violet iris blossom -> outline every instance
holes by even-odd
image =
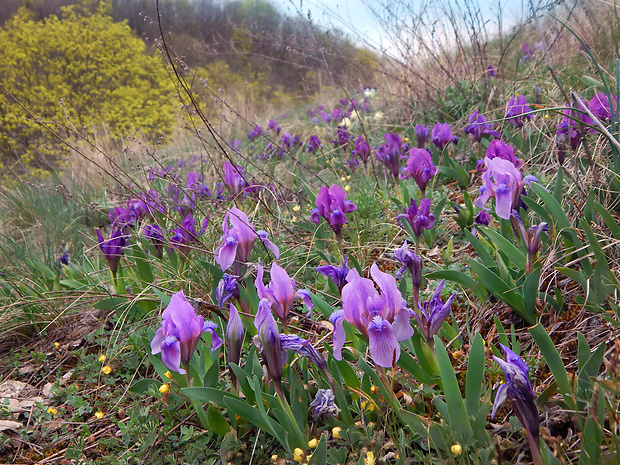
[[[261,265],[258,267],[257,276],[255,283],[259,298],[268,300],[271,304],[271,309],[280,320],[284,324],[292,307],[293,303],[296,298],[301,298],[308,309],[311,310],[313,305],[308,291],[304,290],[294,291],[295,281],[290,278],[285,270],[274,262],[271,267],[270,275],[271,279],[267,287],[263,283],[263,277],[264,271]]]
[[[396,132],[391,134],[387,133],[384,136],[386,140],[385,144],[381,145],[376,152],[376,159],[384,163],[393,176],[396,182],[398,182],[400,171],[400,159],[403,153],[402,141]]]
[[[245,172],[241,166],[233,166],[230,161],[226,160],[223,166],[223,181],[230,191],[231,195],[238,195],[243,192],[247,185],[245,178]]]
[[[421,124],[415,124],[415,135],[418,144],[418,148],[422,149],[430,138],[430,134],[429,125],[424,126]]]
[[[406,240],[402,247],[395,250],[395,257],[403,266],[397,271],[396,278],[399,281],[407,268],[411,274],[413,289],[414,301],[416,305],[419,301],[419,290],[422,278],[422,258],[409,249]]]
[[[363,135],[359,135],[355,142],[355,146],[354,153],[359,156],[363,163],[366,165],[371,152],[370,146],[366,141]]]
[[[265,134],[261,126],[260,125],[256,125],[253,129],[248,132],[248,139],[253,140]]]
[[[541,237],[542,232],[548,231],[548,227],[546,222],[542,222],[538,225],[530,228],[526,230],[517,211],[513,209],[513,218],[516,219],[521,236],[526,246],[528,254],[526,264],[526,272],[531,273],[533,269],[533,265],[536,259],[536,255],[542,246]]]
[[[108,264],[113,276],[115,276],[120,263],[120,259],[123,254],[123,249],[129,245],[128,236],[120,229],[115,229],[111,232],[110,239],[105,240],[100,230],[97,230],[98,244]]]
[[[233,263],[237,263],[233,274],[240,276],[242,275],[241,265],[245,264],[248,260],[253,246],[257,238],[261,240],[265,246],[273,253],[276,258],[279,258],[279,249],[267,239],[268,234],[263,230],[256,231],[254,226],[249,220],[245,213],[234,206],[228,209],[223,221],[223,230],[222,243],[215,251],[215,259],[223,271],[227,270]]]
[[[254,341],[261,353],[262,358],[267,370],[267,374],[270,380],[273,380],[279,396],[282,390],[281,384],[283,360],[278,327],[271,310],[271,303],[268,298],[259,300],[259,307],[255,317],[254,324],[258,331],[257,337],[255,335]]]
[[[420,330],[427,340],[432,343],[433,336],[437,334],[443,323],[450,314],[452,301],[456,293],[452,294],[445,303],[441,300],[440,295],[446,280],[442,280],[436,289],[430,300],[423,303],[419,308],[419,313],[414,312],[414,316],[418,323]]]
[[[335,403],[335,396],[331,389],[319,389],[316,394],[315,398],[309,406],[310,408],[314,409],[314,421],[316,422],[337,416],[340,410]]]
[[[227,354],[227,360],[228,364],[233,363],[237,365],[239,364],[240,360],[244,335],[244,329],[243,324],[236,307],[232,304],[230,304],[228,321],[226,333],[226,337],[228,349]],[[231,376],[231,384],[237,386],[237,381],[231,368],[230,372]]]
[[[429,181],[437,172],[437,168],[432,162],[430,153],[427,150],[418,148],[412,148],[409,152],[409,156],[403,178],[413,177],[421,191],[423,196],[425,195],[425,190]]]
[[[517,127],[522,127],[524,123],[525,119],[532,119],[534,115],[530,114],[531,110],[527,102],[525,95],[519,95],[517,98],[513,97],[509,100],[507,104],[507,108],[505,118],[513,123]]]
[[[430,229],[434,226],[436,219],[434,215],[430,213],[431,199],[427,198],[421,199],[419,209],[415,199],[412,198],[410,202],[410,206],[406,209],[404,214],[398,215],[397,220],[402,227],[402,219],[406,220],[410,225],[418,242],[423,230],[424,229]]]
[[[156,255],[160,260],[163,256],[163,251],[165,239],[164,234],[162,229],[159,225],[155,224],[150,224],[145,227],[144,234],[145,238],[149,240],[152,244],[155,250]]]
[[[348,223],[346,214],[357,210],[357,206],[350,200],[345,200],[347,193],[345,189],[338,185],[334,184],[328,188],[326,185],[321,186],[320,191],[315,201],[316,208],[311,211],[311,221],[319,224],[319,216],[322,216],[327,221],[334,232],[338,237],[341,233],[343,224]]]
[[[599,92],[588,102],[588,106],[594,115],[598,117],[601,121],[605,121],[609,119],[611,115],[610,104],[608,96],[604,92]],[[616,96],[612,94],[612,100],[614,112],[616,111],[617,104],[617,100]]]
[[[315,135],[311,135],[309,141],[307,145],[307,153],[311,153],[323,147],[323,145],[322,145],[319,137]]]
[[[490,159],[499,158],[512,162],[516,168],[520,168],[522,165],[522,161],[518,159],[515,155],[513,147],[500,140],[497,139],[490,142],[485,154],[486,158]],[[484,164],[484,160],[479,160],[476,169],[480,172],[485,172]]]
[[[504,360],[493,355],[494,360],[500,365],[505,375],[506,383],[501,385],[498,391],[493,405],[492,418],[495,417],[498,408],[508,398],[514,411],[522,425],[525,427],[527,434],[533,459],[536,464],[542,463],[538,446],[539,438],[539,417],[535,402],[536,395],[533,390],[528,376],[529,372],[529,367],[517,354],[502,344],[500,345],[504,353]]]
[[[185,297],[181,290],[172,296],[169,304],[162,314],[162,326],[157,331],[151,343],[151,354],[162,353],[162,361],[167,368],[184,375],[189,368],[189,364],[198,342],[202,334],[207,331],[211,333],[212,351],[221,346],[222,341],[215,331],[217,326],[211,321],[205,321],[203,317],[196,314],[195,310]]]
[[[483,161],[487,169],[482,176],[485,185],[480,188],[481,194],[475,202],[476,207],[483,209],[489,198],[495,197],[496,201],[495,212],[501,218],[506,219],[510,219],[512,211],[518,203],[522,192],[524,184],[536,180],[533,176],[527,176],[523,178],[521,173],[512,162],[497,157],[492,159],[487,158]]]
[[[348,255],[345,255],[345,258],[342,267],[339,267],[331,265],[326,265],[315,268],[319,273],[330,278],[336,285],[340,293],[342,292],[342,289],[346,283],[346,278],[348,274],[349,270],[348,264]]]
[[[452,142],[456,145],[458,144],[458,138],[455,136],[453,136],[449,123],[442,123],[444,124],[438,122],[434,127],[432,131],[432,140],[435,145],[441,150],[445,149],[445,146]]]
[[[184,257],[187,257],[191,251],[190,244],[198,240],[198,239],[205,231],[208,225],[208,218],[205,218],[202,223],[202,227],[200,231],[196,231],[196,219],[189,212],[179,227],[171,230],[173,234],[170,240],[170,244],[177,248]]]
[[[216,288],[216,300],[218,303],[219,308],[223,308],[226,301],[232,297],[235,298],[239,298],[238,277],[227,273],[224,273],[218,284]]]
[[[494,130],[492,124],[488,122],[486,117],[478,112],[479,111],[474,111],[469,117],[469,123],[464,129],[465,134],[470,134],[479,142],[481,141],[482,137],[486,135],[496,139],[500,138],[501,134]]]
[[[411,314],[398,288],[394,277],[379,270],[376,264],[372,264],[370,273],[374,281],[361,277],[355,268],[350,271],[347,277],[347,283],[342,290],[342,309],[333,313],[330,319],[334,325],[333,342],[334,346],[333,353],[337,361],[342,359],[341,351],[345,341],[346,335],[342,324],[344,320],[357,328],[369,341],[369,348],[371,357],[376,364],[385,367],[391,367],[400,357],[400,348],[398,342],[410,338],[413,334],[413,329],[409,321]],[[375,282],[378,287],[379,291],[375,288]]]

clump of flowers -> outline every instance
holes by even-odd
[[[483,136],[488,136],[495,139],[499,139],[502,136],[498,132],[494,130],[492,124],[488,121],[486,117],[478,112],[479,111],[474,111],[469,117],[469,123],[464,129],[465,134],[470,134],[479,142],[481,141]]]

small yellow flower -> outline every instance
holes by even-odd
[[[96,419],[100,419],[104,417],[104,413],[101,411],[97,411],[94,415]]]
[[[294,458],[293,456],[294,461],[302,463],[301,462],[305,459],[304,452],[301,448],[295,448],[294,451]]]
[[[171,379],[173,378],[173,376],[171,372],[170,371],[166,371],[166,373],[164,375],[166,378]]]
[[[341,427],[335,426],[337,427],[332,428],[332,434],[334,438],[340,438],[340,435]]]
[[[58,413],[56,408],[50,407],[47,409],[47,413],[51,413],[52,415],[56,415]]]
[[[374,453],[370,451],[368,451],[364,460],[364,464],[367,465],[375,465],[375,460]]]
[[[297,217],[295,216],[294,215],[291,219],[292,223],[293,222],[297,221]]]
[[[376,394],[379,390],[378,386],[372,385],[370,389],[370,390],[372,394]]]
[[[108,375],[112,372],[112,368],[108,365],[105,366],[101,368],[101,372],[107,375]]]
[[[408,143],[409,141],[410,143],[410,139],[407,137],[406,136],[403,140],[403,141]]]
[[[54,342],[54,347],[55,349],[59,349],[60,345],[59,342]]]
[[[354,424],[356,428],[361,428],[362,426],[362,422],[359,420],[354,423]]]
[[[159,392],[163,394],[164,394],[168,393],[170,389],[169,390],[169,386],[167,383],[163,383],[159,388]]]
[[[544,115],[545,120],[546,119],[550,119],[550,115],[548,113]]]
[[[341,183],[342,182],[346,181],[346,176],[341,176],[340,179]]]
[[[345,177],[347,178],[345,179],[350,180],[351,179],[351,175],[349,175]]]
[[[451,446],[451,452],[458,456],[459,455],[462,453],[462,446],[459,444],[457,443]]]
[[[101,362],[105,362],[106,358],[106,356],[107,355],[103,354],[99,356],[98,361]]]
[[[309,448],[313,449],[317,447],[318,443],[317,439],[316,438],[312,438],[308,443]]]
[[[300,211],[301,207],[299,205],[295,205],[292,209],[295,213],[296,212]]]
[[[279,458],[277,454],[273,454],[271,457],[271,460],[274,462],[276,462],[278,459]]]
[[[344,186],[345,191],[348,192],[350,191],[350,184],[349,186],[348,184]]]

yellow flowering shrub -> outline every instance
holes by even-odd
[[[0,82],[13,97],[0,89],[0,168],[8,165],[18,172],[48,171],[57,168],[63,152],[67,150],[59,140],[36,123],[37,119],[49,126],[62,138],[74,141],[70,128],[88,136],[93,133],[94,128],[104,126],[112,137],[131,135],[138,131],[152,136],[170,132],[175,119],[173,99],[174,89],[160,59],[147,55],[145,43],[134,35],[126,23],[115,23],[102,6],[93,14],[77,7],[64,8],[61,17],[51,15],[42,21],[34,21],[28,10],[22,9],[0,29]],[[14,99],[30,111],[30,116]]]

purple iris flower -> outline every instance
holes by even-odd
[[[496,76],[496,72],[494,67],[491,65],[490,64],[487,68],[487,73],[489,77],[494,77]]]
[[[348,253],[345,257],[342,267],[339,267],[331,265],[326,265],[315,268],[319,273],[330,278],[334,282],[338,288],[339,292],[342,293],[342,289],[346,283],[346,278],[349,272],[348,261]]]
[[[434,215],[430,213],[431,199],[427,198],[421,199],[419,209],[415,199],[412,198],[410,202],[410,206],[406,209],[404,214],[398,215],[397,220],[402,227],[402,219],[406,220],[410,225],[417,239],[421,236],[423,229],[430,229],[434,226],[436,219]]]
[[[534,54],[534,53],[531,49],[528,44],[524,42],[521,47],[520,51],[522,55],[520,62],[526,62],[532,58]]]
[[[511,405],[519,420],[526,430],[531,451],[535,463],[542,463],[538,446],[539,438],[539,417],[535,402],[536,396],[531,386],[529,378],[529,367],[517,354],[502,344],[500,345],[504,353],[504,360],[493,355],[494,360],[500,365],[505,374],[506,382],[499,387],[493,406],[492,415],[494,418],[498,408],[504,403],[507,398],[510,399]]]
[[[414,316],[418,323],[420,330],[425,337],[427,341],[431,342],[434,335],[436,335],[441,327],[446,318],[450,315],[452,302],[456,293],[452,294],[445,303],[441,300],[440,295],[446,280],[442,280],[430,300],[423,303],[419,308],[419,313],[414,312]]]
[[[564,115],[560,123],[555,130],[559,141],[565,142],[567,136],[569,136],[570,144],[572,149],[576,149],[579,145],[587,133],[595,130],[586,127],[580,128],[582,122],[585,125],[592,125],[593,121],[589,116],[581,112],[570,109],[562,110]],[[585,104],[585,101],[581,101]]]
[[[266,367],[269,379],[273,380],[279,395],[281,388],[282,368],[284,362],[281,347],[279,330],[271,310],[271,303],[268,298],[259,300],[259,307],[255,317],[254,324],[258,331],[257,335],[254,339],[255,344],[260,351],[264,363]]]
[[[359,161],[356,157],[356,155],[355,151],[352,151],[346,158],[346,162],[349,167],[350,168],[352,173],[355,173],[356,169],[360,162]]]
[[[154,248],[156,255],[160,260],[163,256],[163,252],[165,239],[164,234],[162,229],[159,225],[155,224],[150,224],[145,227],[144,234],[145,238],[151,242]]]
[[[208,225],[208,217],[203,220],[201,231],[196,231],[196,220],[190,212],[186,216],[179,227],[171,230],[173,234],[170,240],[170,244],[177,248],[184,257],[187,257],[191,251],[190,244],[198,240],[198,239],[205,231]]]
[[[228,363],[239,364],[240,360],[244,335],[244,330],[243,323],[239,315],[237,308],[231,303],[229,307],[229,314],[226,333],[226,338],[228,347],[227,358]],[[234,381],[230,384],[236,385],[236,379],[230,369],[232,380]]]
[[[201,335],[205,332],[210,331],[213,351],[222,345],[222,341],[214,330],[218,327],[213,322],[204,320],[203,316],[197,315],[194,309],[184,296],[183,292],[179,291],[172,296],[169,304],[162,314],[162,326],[157,331],[151,343],[151,354],[162,353],[162,361],[168,369],[184,375],[189,369],[189,364]]]
[[[522,165],[522,161],[518,159],[515,155],[513,147],[500,140],[497,139],[490,142],[485,154],[488,159],[500,158],[511,162],[516,168],[520,168]],[[485,172],[484,164],[484,160],[479,160],[478,162],[477,171],[481,172]]]
[[[253,129],[248,132],[248,137],[251,141],[265,134],[261,126],[260,125],[256,125]]]
[[[415,135],[418,144],[418,148],[422,149],[430,138],[430,134],[429,125],[424,126],[421,124],[415,124]]]
[[[241,166],[233,166],[230,161],[226,160],[223,166],[223,181],[230,191],[231,195],[238,195],[244,191],[247,186],[247,183],[245,179],[245,172]]]
[[[286,352],[290,350],[294,352],[298,355],[307,357],[311,361],[325,373],[328,375],[329,380],[331,377],[328,372],[325,360],[309,341],[302,338],[296,335],[280,334],[280,346],[283,353],[282,356],[283,361],[286,360]]]
[[[342,309],[335,312],[331,315],[330,320],[334,326],[333,341],[333,354],[337,361],[342,359],[341,353],[346,337],[343,325],[344,320],[355,327],[369,340],[369,349],[371,357],[376,364],[385,367],[392,367],[400,357],[400,349],[399,342],[409,338],[413,335],[413,329],[409,321],[411,313],[401,295],[394,277],[379,270],[376,264],[372,264],[370,273],[373,280],[361,277],[355,268],[350,271],[347,277],[347,283],[342,290]]]
[[[495,197],[496,201],[495,212],[501,218],[506,219],[510,219],[512,211],[518,203],[523,190],[524,184],[537,180],[532,176],[527,176],[523,178],[521,173],[512,162],[498,157],[491,159],[487,158],[483,161],[487,169],[482,176],[485,185],[480,188],[481,194],[475,202],[476,207],[483,209],[489,198]]]
[[[272,131],[273,131],[277,134],[279,134],[281,130],[281,127],[279,126],[277,121],[273,119],[270,119],[268,122],[268,128]]]
[[[314,421],[316,422],[337,416],[340,411],[335,402],[335,396],[331,389],[319,389],[316,394],[315,398],[309,406],[310,408],[314,409]]]
[[[518,224],[519,231],[526,246],[528,253],[526,264],[526,272],[531,273],[533,269],[533,265],[536,259],[536,255],[542,246],[541,235],[544,232],[549,230],[546,222],[542,222],[538,225],[530,228],[526,230],[517,211],[514,209],[512,213]]]
[[[123,255],[123,249],[129,245],[128,235],[120,229],[115,229],[111,232],[110,239],[105,240],[100,230],[97,230],[98,243],[100,248],[103,253],[106,260],[113,275],[115,276],[119,266],[121,256]]]
[[[345,200],[347,193],[345,189],[340,186],[334,184],[328,188],[326,185],[321,186],[320,191],[315,201],[316,208],[311,211],[311,221],[319,224],[319,216],[325,218],[336,235],[340,235],[342,230],[342,226],[347,223],[346,214],[354,211],[358,208],[351,200]]]
[[[66,245],[62,244],[62,253],[57,259],[57,264],[60,269],[63,265],[67,266],[71,266],[70,261],[70,257],[66,250],[65,246]]]
[[[196,193],[206,197],[211,197],[211,193],[207,186],[202,182],[202,177],[201,173],[189,171],[187,178],[187,188]]]
[[[359,156],[365,166],[371,153],[370,145],[366,141],[363,135],[359,135],[355,142],[355,146],[354,153]]]
[[[489,226],[492,216],[484,210],[481,210],[476,216],[474,219],[474,223],[480,225]]]
[[[386,140],[385,144],[381,145],[376,152],[376,159],[384,163],[391,173],[396,181],[398,181],[400,172],[400,159],[403,153],[402,141],[396,132],[391,134],[387,133],[383,135]]]
[[[142,192],[138,194],[137,198],[127,200],[127,208],[132,211],[135,216],[141,218],[148,216],[153,217],[157,213],[166,214],[166,207],[161,202],[159,198],[159,194],[154,188],[147,192]]]
[[[121,206],[117,206],[109,211],[108,217],[110,222],[110,227],[113,229],[118,229],[127,230],[127,228],[133,227],[136,219],[137,218],[133,211],[128,208]]]
[[[477,111],[474,111],[469,118],[469,123],[464,129],[465,134],[471,134],[479,143],[483,136],[487,135],[493,138],[497,139],[501,137],[501,134],[494,130],[492,124],[488,122],[485,116],[481,114]]]
[[[402,179],[413,177],[424,197],[427,185],[430,180],[437,172],[437,168],[432,162],[430,153],[427,150],[419,148],[412,148],[409,152],[409,157],[407,161],[406,170]]]
[[[336,140],[330,141],[337,147],[339,147],[346,151],[347,146],[350,141],[350,135],[346,127],[347,126],[338,126],[335,133],[336,137]]]
[[[601,120],[604,121],[608,120],[610,118],[611,114],[610,104],[608,96],[604,92],[599,92],[588,102],[588,106],[594,115]],[[617,105],[617,100],[616,96],[612,94],[612,101],[615,113]]]
[[[404,272],[408,269],[410,272],[412,281],[414,301],[417,307],[419,300],[419,290],[422,278],[422,258],[409,249],[406,240],[402,247],[395,250],[395,258],[401,263],[401,267],[397,272],[396,277],[397,281],[401,279]]]
[[[517,97],[511,97],[507,104],[507,108],[505,118],[513,123],[517,127],[522,127],[526,118],[528,119],[532,119],[534,115],[530,114],[531,110],[527,102],[525,95],[520,95]]]
[[[445,146],[452,142],[456,145],[458,144],[458,138],[452,134],[451,128],[448,123],[442,123],[444,124],[438,122],[434,127],[432,131],[432,140],[435,145],[442,151],[445,147]]]
[[[257,238],[261,240],[265,246],[273,253],[276,258],[279,258],[279,249],[267,239],[268,234],[263,230],[256,231],[254,226],[249,220],[245,213],[234,206],[228,209],[223,221],[223,230],[222,243],[215,251],[215,259],[223,271],[227,270],[234,263],[236,263],[234,274],[240,276],[242,271],[241,266],[248,261],[253,245]]]
[[[322,145],[319,137],[315,135],[311,135],[309,141],[307,145],[307,153],[311,153],[323,147],[323,145]]]
[[[264,271],[261,265],[258,267],[257,276],[255,283],[258,295],[262,299],[266,299],[270,301],[272,310],[283,324],[287,319],[288,315],[296,298],[301,298],[308,309],[311,310],[313,306],[308,290],[300,290],[295,293],[295,281],[291,279],[285,270],[274,262],[271,267],[271,280],[267,287],[263,283],[263,277]]]
[[[231,275],[225,272],[223,276],[220,280],[216,288],[216,299],[218,303],[219,308],[223,308],[226,301],[232,297],[237,298],[239,297],[238,276]]]

